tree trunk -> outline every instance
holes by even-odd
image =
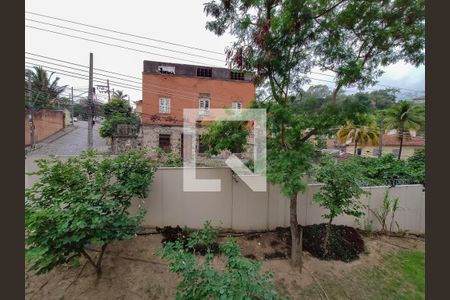
[[[402,149],[403,145],[403,140],[404,136],[403,129],[400,134],[400,144],[398,156],[398,160],[402,159],[401,158]]]
[[[333,218],[330,218],[330,219],[327,225],[326,226],[326,230],[323,247],[324,252],[324,256],[325,258],[328,253],[329,247],[329,240],[331,232],[331,225]]]
[[[340,90],[342,87],[341,83],[340,85],[339,83],[334,90],[332,96],[332,102],[335,103],[336,103],[337,99],[337,95]]]
[[[101,251],[99,257],[97,261],[96,266],[97,275],[101,275],[102,269],[101,270],[102,259],[107,246],[107,244],[105,244],[101,247]]]
[[[297,212],[297,193],[290,197],[290,227],[292,244],[291,251],[291,263],[293,267],[300,267],[300,271],[301,273],[302,259],[302,246],[300,238],[300,232],[298,227]]]
[[[355,157],[357,153],[357,141],[355,140],[354,154]]]

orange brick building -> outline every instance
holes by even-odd
[[[143,141],[145,147],[160,147],[167,151],[181,151],[181,145],[184,108],[199,108],[206,112],[211,108],[230,108],[239,109],[248,107],[255,98],[255,86],[253,82],[252,74],[232,70],[225,68],[220,68],[150,61],[144,61],[143,79],[142,118],[144,136]]]

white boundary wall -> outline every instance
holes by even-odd
[[[142,225],[150,227],[172,225],[187,226],[193,228],[201,228],[205,221],[210,220],[214,223],[228,229],[239,230],[269,230],[281,226],[285,227],[289,226],[289,200],[281,195],[279,186],[269,185],[267,192],[254,192],[243,182],[237,177],[233,176],[230,168],[197,168],[197,177],[205,179],[221,179],[221,192],[183,192],[182,168],[160,168],[155,175],[150,192],[143,205],[148,210]],[[425,233],[425,194],[423,185],[404,185],[391,188],[389,192],[391,197],[399,197],[399,207],[395,219],[399,224],[401,230],[407,230],[413,233]],[[380,225],[369,208],[376,211],[380,208],[387,186],[364,188],[372,194],[361,198],[362,202],[366,205],[365,214],[358,222],[354,217],[342,216],[335,219],[333,223],[359,227],[372,223],[372,229],[379,229]],[[310,184],[305,192],[298,195],[298,220],[300,224],[305,225],[315,224],[325,222],[321,215],[326,211],[312,201],[314,193],[321,189],[319,184]],[[26,159],[26,172],[36,170],[36,164],[30,159]],[[25,175],[25,186],[29,187],[38,179],[34,176]],[[135,200],[130,211],[135,211],[139,201]]]

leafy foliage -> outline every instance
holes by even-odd
[[[414,129],[416,130],[421,128],[424,124],[425,120],[424,106],[416,105],[409,101],[403,100],[394,106],[389,109],[385,110],[385,129],[393,129],[397,130],[397,133],[400,140],[400,150],[398,155],[398,159],[402,158],[401,157],[403,139],[409,134],[409,130]]]
[[[228,31],[236,40],[227,51],[227,57],[230,67],[255,72],[255,82],[270,89],[269,97],[259,94],[265,100],[255,105],[267,110],[268,137],[267,142],[267,177],[270,182],[280,184],[283,192],[291,200],[290,219],[293,242],[292,261],[295,266],[300,262],[297,221],[296,200],[297,193],[304,190],[307,186],[299,179],[310,170],[314,159],[314,145],[310,140],[311,136],[324,134],[343,124],[342,115],[336,114],[336,106],[323,104],[322,100],[304,106],[300,87],[308,80],[305,75],[315,66],[336,72],[337,85],[332,98],[336,99],[340,87],[357,83],[363,86],[373,83],[376,77],[380,75],[378,67],[388,65],[402,59],[418,64],[423,63],[424,33],[424,5],[422,0],[410,1],[332,1],[289,0],[285,1],[210,0],[205,6],[206,15],[212,18],[206,23],[206,28],[219,36]]]
[[[210,123],[206,127],[207,131],[200,136],[201,140],[201,143],[205,144],[209,146],[207,151],[209,155],[216,155],[225,149],[229,150],[233,153],[240,153],[244,150],[244,146],[247,140],[248,132],[245,127],[247,123],[244,121],[219,121]]]
[[[317,65],[324,70],[334,71],[336,75],[336,93],[341,87],[356,84],[361,88],[375,83],[377,78],[383,73],[378,67],[390,65],[402,60],[417,66],[424,63],[425,57],[424,49],[425,45],[425,4],[423,0],[416,0],[412,1],[312,1],[319,12],[314,18],[318,26],[314,31],[315,36],[314,49]]]
[[[393,185],[404,182],[408,184],[416,183],[420,184],[424,184],[425,180],[425,150],[419,151],[407,160],[397,160],[393,154],[384,155],[379,158],[367,157],[353,157],[346,160],[342,163],[347,165],[354,170],[358,170],[362,175],[361,183],[367,185]]]
[[[189,236],[187,247],[193,249],[194,253],[199,253],[204,255],[207,253],[217,253],[219,251],[217,241],[220,228],[215,226],[212,226],[210,221],[206,221],[203,229],[199,231],[192,232]]]
[[[55,158],[37,160],[39,170],[29,175],[40,175],[39,181],[26,191],[25,219],[26,231],[26,256],[33,263],[31,269],[36,270],[40,273],[47,272],[61,264],[77,261],[81,255],[85,256],[94,267],[97,273],[101,273],[101,259],[107,245],[115,240],[131,239],[134,235],[145,213],[144,209],[139,209],[137,215],[130,215],[127,210],[130,206],[132,197],[145,198],[154,173],[154,168],[151,162],[140,152],[129,152],[113,158],[106,157],[102,159],[96,156],[96,152],[84,152],[78,157],[71,157],[66,161],[62,161]],[[101,254],[96,262],[86,253],[85,246],[91,244],[101,246]]]
[[[327,218],[330,224],[334,218],[340,215],[349,215],[359,217],[363,215],[362,209],[363,207],[359,200],[360,196],[366,193],[359,185],[361,174],[350,165],[343,163],[339,163],[332,159],[324,159],[324,162],[318,167],[315,175],[318,182],[323,183],[324,184],[318,192],[313,196],[314,201],[329,211],[321,217]]]
[[[213,266],[214,255],[211,253],[206,254],[203,261],[199,262],[194,254],[186,250],[180,242],[169,242],[157,254],[169,261],[169,271],[184,276],[177,288],[177,299],[282,299],[276,291],[272,282],[270,273],[260,274],[260,270],[261,264],[248,258],[242,257],[239,247],[233,238],[228,238],[225,242],[220,245],[220,251],[227,259],[224,271]]]
[[[25,75],[30,77],[31,81],[31,99],[25,103],[25,107],[32,109],[52,108],[55,106],[53,101],[57,100],[67,87],[66,85],[60,87],[58,84],[60,77],[52,78],[54,74],[52,71],[50,74],[41,66],[36,66],[31,69],[27,69],[25,72]],[[25,85],[25,90],[27,90],[28,86],[27,82],[28,78],[26,78]]]
[[[115,134],[117,126],[122,124],[127,125],[134,125],[137,130],[139,129],[140,125],[140,118],[136,114],[132,113],[132,108],[126,101],[119,98],[112,98],[111,101],[104,105],[103,111],[105,118],[100,129],[100,135],[103,137],[111,137]]]
[[[375,123],[373,122],[368,125],[356,125],[351,122],[347,122],[346,125],[340,128],[336,135],[340,142],[340,143],[344,144],[350,141],[355,144],[354,149],[354,155],[356,155],[357,145],[364,146],[369,144],[374,146],[378,145],[379,141],[379,130]]]
[[[382,233],[386,233],[387,232],[387,228],[388,226],[387,221],[389,214],[391,214],[391,218],[389,226],[389,231],[392,232],[392,226],[394,222],[395,216],[396,211],[397,211],[399,206],[398,205],[399,198],[397,197],[396,197],[392,199],[389,197],[389,190],[387,189],[384,196],[381,208],[377,211],[375,211],[369,208],[371,211],[375,216],[379,222],[382,227],[381,231]],[[397,228],[399,229],[399,225],[396,221]]]

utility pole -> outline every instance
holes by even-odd
[[[74,124],[74,102],[73,89],[73,85],[71,88],[71,122],[73,126]]]
[[[111,99],[110,94],[110,90],[109,79],[107,79],[107,89],[108,97],[108,101],[109,103]]]
[[[35,149],[35,129],[33,116],[34,110],[34,105],[32,99],[32,91],[31,80],[31,76],[32,75],[28,74],[27,86],[28,92],[27,90],[27,95],[29,106],[29,115],[30,135],[30,145],[31,149]]]
[[[93,146],[93,53],[90,53],[89,70],[89,81],[88,102],[89,106],[88,111],[88,150],[92,150]]]

